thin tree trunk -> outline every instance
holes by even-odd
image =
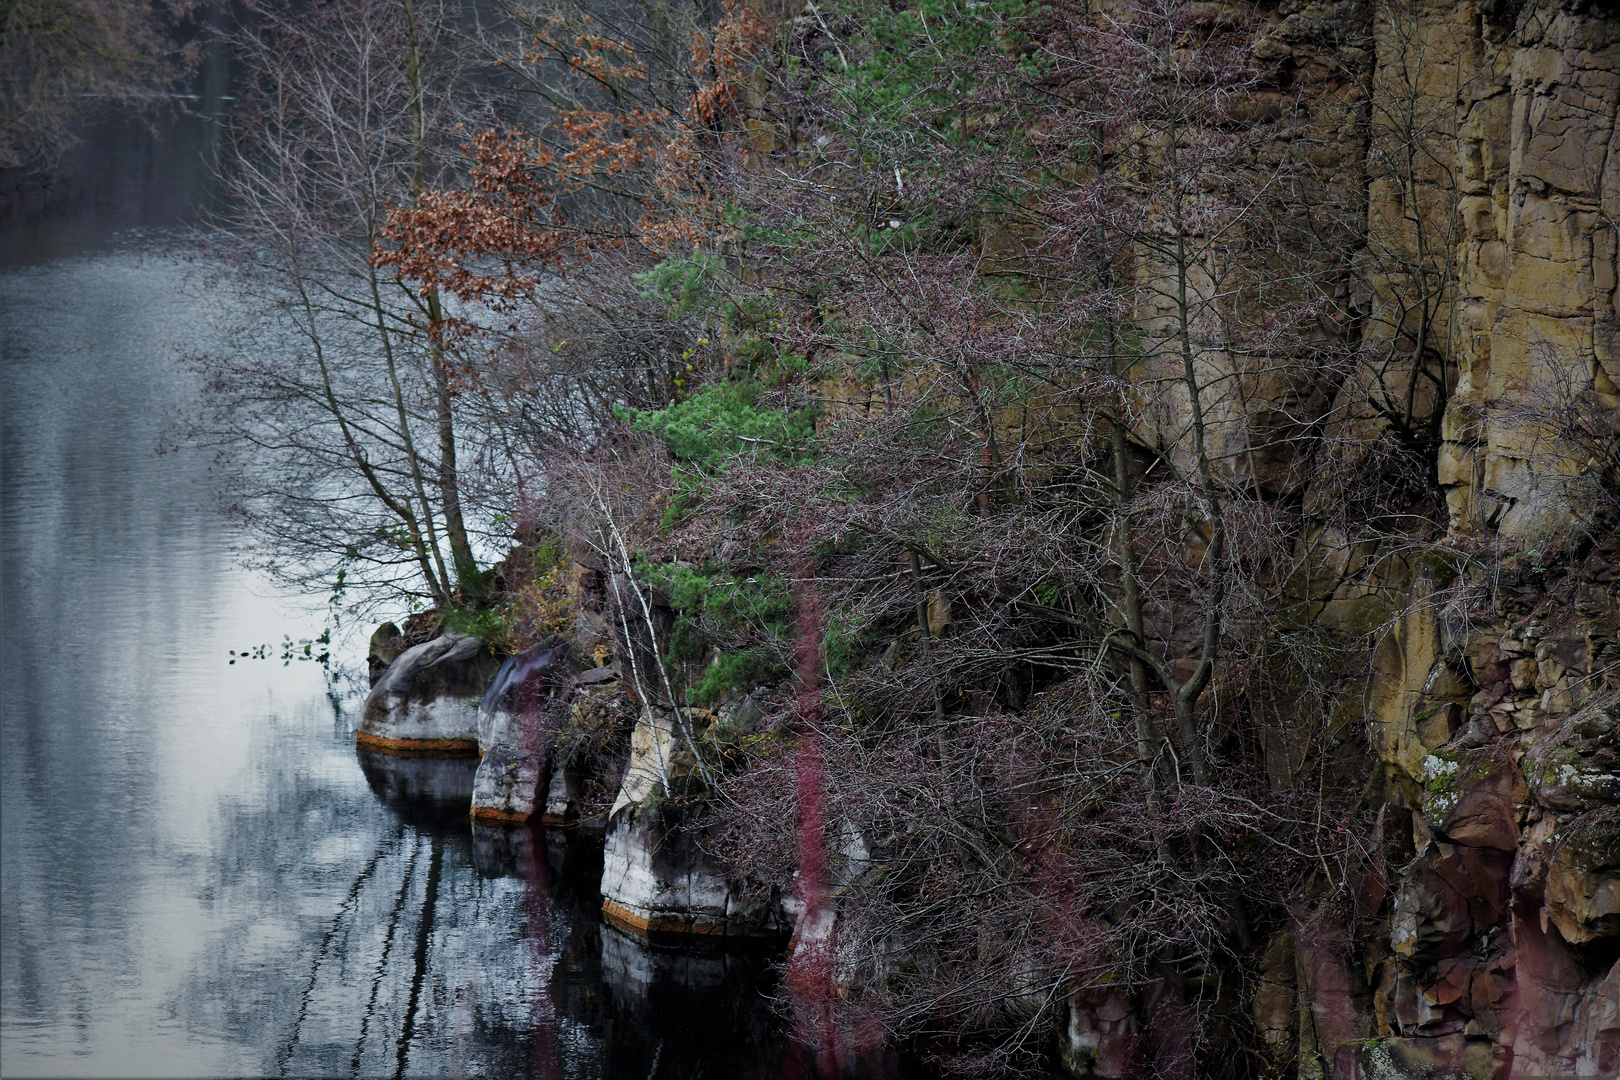
[[[428,344],[439,444],[439,481],[446,536],[449,543],[458,588],[464,599],[475,599],[482,591],[479,569],[467,536],[459,490],[451,382],[440,335],[443,317],[441,301],[437,288],[425,290],[424,300],[428,319]],[[419,195],[426,186],[425,167],[426,122],[422,94],[419,41],[413,0],[403,0],[408,33],[407,76],[417,127],[414,146],[416,168],[412,184],[413,194]]]
[[[1123,404],[1117,388],[1112,395],[1111,446],[1118,513],[1113,534],[1120,566],[1123,610],[1127,627],[1139,648],[1146,648],[1140,588],[1131,541],[1132,517],[1128,508],[1129,475],[1126,433],[1122,418]],[[1132,690],[1136,732],[1136,752],[1141,769],[1144,794],[1149,813],[1157,823],[1162,813],[1158,785],[1156,744],[1161,741],[1151,722],[1147,671],[1142,659],[1130,655],[1127,659]],[[1154,841],[1160,859],[1168,865],[1171,861],[1167,842],[1160,828],[1154,825]]]
[[[1171,181],[1178,186],[1172,205],[1176,266],[1177,334],[1182,366],[1182,375],[1189,398],[1191,427],[1201,492],[1213,531],[1204,556],[1210,577],[1204,619],[1204,639],[1195,672],[1171,693],[1177,725],[1196,783],[1206,787],[1209,778],[1206,760],[1196,727],[1194,713],[1198,697],[1210,680],[1220,641],[1224,580],[1222,569],[1225,540],[1224,516],[1205,443],[1205,422],[1191,336],[1192,315],[1188,292],[1192,256],[1187,251],[1183,196],[1176,178],[1176,128],[1172,126],[1168,149]]]
[[[313,351],[322,382],[322,392],[327,408],[337,423],[347,451],[376,496],[405,526],[410,543],[434,603],[442,605],[448,601],[447,582],[443,582],[434,574],[419,522],[409,506],[393,497],[382,482],[353,433],[332,386],[323,346],[315,327],[315,315],[299,266],[297,248],[292,246],[289,251],[293,278],[309,325]]]
[[[427,496],[421,465],[421,459],[415,448],[391,342],[387,329],[375,267],[369,269],[368,276],[379,334],[383,345],[386,363],[403,442],[409,462],[415,495],[422,510],[427,543],[433,557],[441,586],[435,590],[448,604],[450,579],[439,544],[433,517],[433,507]]]

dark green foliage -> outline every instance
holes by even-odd
[[[714,303],[713,280],[724,268],[718,255],[699,252],[690,256],[665,259],[647,272],[634,276],[635,283],[641,287],[646,298],[661,300],[668,306],[668,314],[673,319],[680,318],[694,311],[713,309]]]
[[[835,612],[828,617],[823,639],[822,654],[827,671],[834,676],[841,676],[861,666],[870,659],[877,642],[870,633],[858,630],[842,617],[840,613]]]
[[[692,698],[700,704],[710,705],[730,697],[742,696],[758,685],[777,683],[786,676],[787,670],[774,650],[763,648],[753,648],[737,652],[720,654],[704,671],[701,677],[691,688]]]
[[[764,387],[750,378],[728,380],[704,387],[687,399],[657,411],[624,410],[624,415],[634,429],[660,437],[680,462],[707,470],[719,469],[730,459],[763,457],[796,461],[812,457],[816,415],[814,407],[792,410],[773,409],[759,405]]]
[[[1007,20],[1021,17],[1030,6],[1022,0],[995,0],[979,3],[962,0],[924,0],[899,11],[887,5],[839,4],[863,22],[867,47],[866,56],[846,56],[847,63],[834,63],[835,89],[851,99],[850,119],[862,123],[915,124],[920,117],[939,130],[959,125],[955,137],[962,140],[958,110],[979,84],[980,72],[974,58],[1005,51],[1013,44]],[[852,128],[851,135],[862,136],[862,130]]]
[[[738,578],[719,568],[694,569],[669,565],[644,567],[643,574],[664,593],[677,616],[664,660],[674,669],[690,672],[690,695],[700,704],[713,704],[727,697],[741,695],[759,684],[777,682],[788,674],[783,660],[793,627],[791,601],[786,580],[769,574]]]
[[[726,569],[716,568],[701,570],[672,566],[647,567],[647,577],[664,592],[675,610],[700,614],[717,626],[724,625],[741,632],[757,629],[780,635],[789,632],[791,607],[786,581],[769,573],[733,580]]]

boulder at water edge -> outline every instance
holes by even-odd
[[[604,918],[617,929],[656,941],[693,937],[736,939],[782,938],[788,929],[777,903],[746,896],[728,879],[721,864],[701,848],[700,838],[684,827],[677,814],[658,805],[665,772],[677,746],[674,711],[654,708],[644,711],[632,736],[630,760],[610,816],[604,850],[601,888]]]
[[[474,820],[486,822],[525,822],[534,809],[537,789],[544,769],[546,750],[542,737],[540,715],[547,698],[554,692],[565,668],[566,647],[556,643],[543,643],[509,658],[500,668],[482,700],[477,717],[477,741],[482,757],[474,783],[471,814]]]
[[[355,740],[361,747],[397,754],[474,755],[478,750],[479,703],[496,663],[479,637],[448,633],[400,653],[377,681],[365,703]]]
[[[753,901],[739,893],[713,858],[701,850],[699,839],[655,808],[622,811],[610,820],[604,849],[602,886],[604,918],[617,929],[657,942],[695,937],[712,939],[768,939],[785,937],[787,929],[775,903]]]

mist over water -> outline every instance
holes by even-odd
[[[472,828],[466,819],[472,764],[360,755],[353,744],[354,697],[333,696],[316,664],[229,660],[229,651],[320,633],[325,612],[284,597],[236,559],[241,540],[214,511],[208,458],[194,452],[154,453],[160,435],[198,390],[183,356],[222,344],[234,315],[229,299],[195,287],[205,268],[166,255],[210,196],[200,154],[212,137],[205,105],[154,134],[135,126],[97,128],[56,196],[14,190],[0,230],[0,754],[0,1070],[7,1075],[451,1075],[605,1077],[775,1075],[764,958],[655,951],[600,925],[598,850],[560,835]]]

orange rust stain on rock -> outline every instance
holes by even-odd
[[[648,936],[650,929],[650,924],[648,919],[610,900],[604,900],[602,910],[607,921],[618,929],[643,936]]]
[[[603,917],[612,925],[621,930],[651,940],[681,938],[692,936],[725,936],[725,924],[693,919],[681,915],[663,914],[643,915],[610,900],[603,900]]]
[[[476,822],[491,824],[523,824],[528,820],[526,815],[504,810],[486,807],[474,806],[471,810],[471,819]]]
[[[602,910],[605,920],[619,930],[653,941],[680,938],[743,938],[764,940],[779,938],[779,934],[742,927],[731,926],[725,922],[672,914],[655,914],[649,917],[631,910],[611,900],[604,900]]]
[[[479,756],[479,748],[476,740],[456,739],[435,739],[389,738],[362,731],[356,733],[356,745],[361,748],[399,756],[421,756],[462,757]]]

